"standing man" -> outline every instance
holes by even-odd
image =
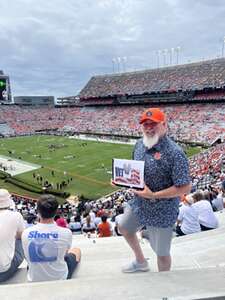
[[[136,232],[144,226],[147,228],[151,247],[157,256],[158,271],[168,271],[171,267],[171,261],[170,250],[173,228],[179,212],[179,204],[180,196],[189,193],[191,188],[188,161],[182,149],[166,135],[167,130],[166,115],[158,108],[150,108],[143,113],[139,122],[142,126],[143,138],[137,141],[133,154],[133,159],[138,160],[145,161],[144,177],[145,185],[144,190],[133,190],[134,196],[127,206],[123,218],[120,223],[120,231],[133,251],[136,259],[128,265],[123,267],[122,271],[128,273],[140,271],[149,271],[148,263],[145,258],[137,238]]]
[[[24,259],[24,256],[21,239],[21,235],[25,227],[23,218],[21,214],[17,212],[10,210],[10,207],[14,204],[9,193],[6,189],[0,189],[0,282],[6,281],[13,276]]]
[[[37,209],[40,219],[40,223],[26,229],[22,235],[22,242],[26,259],[28,264],[28,281],[38,281],[57,280],[70,279],[80,260],[81,253],[79,248],[70,248],[72,243],[72,232],[67,228],[58,227],[54,222],[54,217],[56,214],[58,207],[58,203],[55,197],[51,195],[42,195],[37,203]]]

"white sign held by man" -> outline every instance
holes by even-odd
[[[143,189],[144,187],[144,161],[131,160],[123,159],[118,159],[114,158],[113,161],[113,183],[117,185],[130,187],[134,188]]]

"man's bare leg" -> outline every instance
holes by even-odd
[[[129,234],[127,231],[120,227],[119,229],[125,239],[133,251],[135,255],[137,263],[144,263],[146,260],[143,253],[137,237],[137,234]]]
[[[171,256],[157,256],[158,271],[160,272],[165,271],[169,271],[171,267]]]
[[[81,258],[81,250],[78,248],[72,248],[68,250],[68,253],[71,253],[75,255],[76,257],[76,261],[79,262],[80,262]]]

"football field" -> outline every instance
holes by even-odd
[[[49,136],[29,136],[25,137],[21,137],[1,139],[0,144],[0,156],[4,159],[3,163],[10,165],[6,172],[10,173],[14,178],[18,178],[31,184],[40,185],[45,181],[52,184],[55,190],[63,180],[67,185],[63,187],[63,191],[69,192],[73,195],[82,195],[88,198],[94,199],[98,198],[115,190],[110,184],[112,163],[112,158],[118,157],[121,158],[131,158],[132,149],[131,145],[118,144],[102,142],[96,142],[83,140],[71,139],[67,137]],[[1,186],[7,188],[12,192],[38,197],[35,193],[29,192],[1,180]],[[17,173],[19,163],[24,166],[23,172]],[[26,165],[35,167],[26,170]],[[37,178],[42,178],[41,182]]]
[[[67,137],[51,136],[28,136],[22,137],[8,138],[0,140],[0,164],[9,166],[5,172],[10,173],[12,177],[27,183],[32,186],[37,186],[40,188],[46,180],[56,190],[68,192],[72,195],[82,195],[86,198],[92,199],[96,199],[108,194],[116,189],[110,185],[112,166],[112,158],[120,158],[131,159],[133,147],[132,145],[118,144],[106,142],[71,139]],[[11,192],[17,193],[23,195],[28,195],[36,198],[40,195],[0,179],[1,187],[7,188]],[[200,151],[198,148],[189,148],[188,153],[192,155]],[[60,188],[62,182],[66,183]]]

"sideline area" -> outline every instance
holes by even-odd
[[[125,142],[126,141],[122,141],[117,139],[107,139],[96,137],[92,137],[82,134],[78,135],[80,136],[70,136],[67,138],[71,139],[86,140],[90,141],[103,142],[117,144],[127,144],[134,145],[136,143],[137,139],[129,139],[129,140]]]

